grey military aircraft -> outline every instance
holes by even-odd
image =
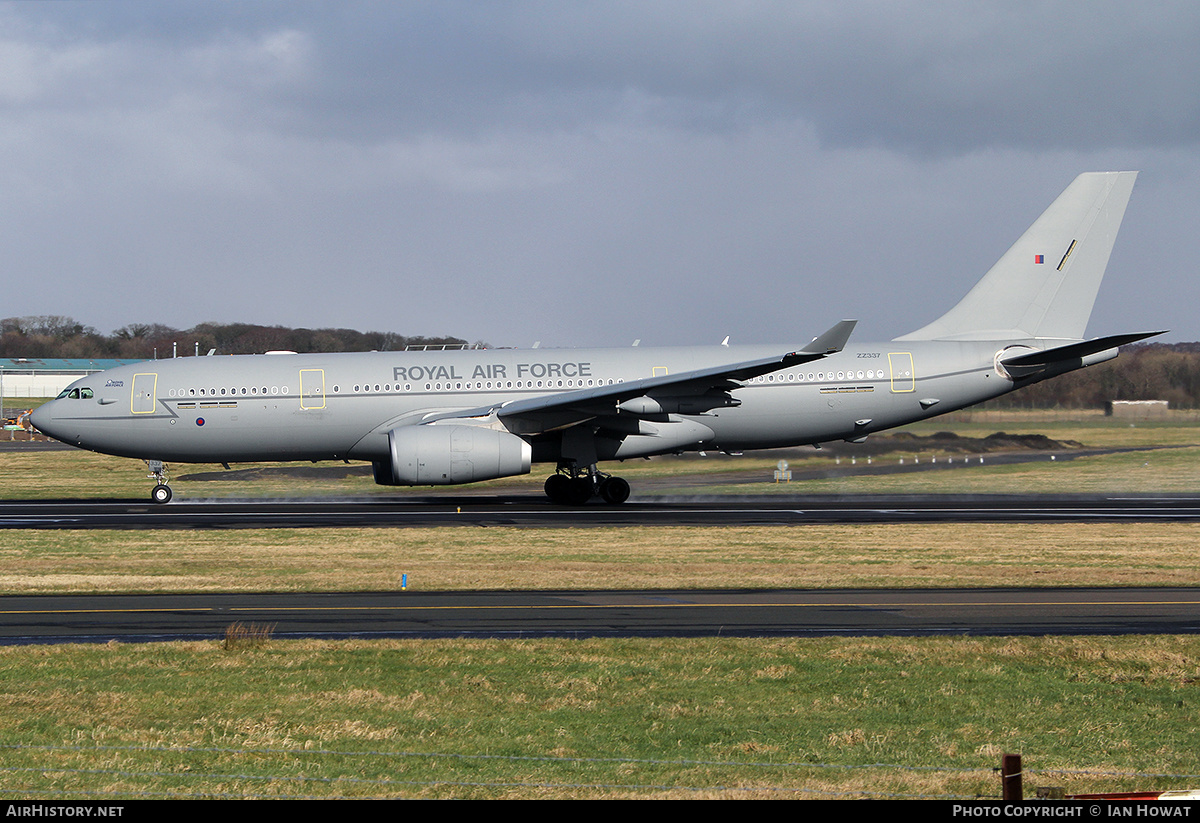
[[[631,491],[628,482],[599,469],[601,462],[697,450],[739,451],[865,439],[870,434],[976,404],[1038,381],[1111,359],[1119,346],[1162,332],[1130,333],[1085,340],[1085,330],[1137,172],[1080,174],[957,305],[932,323],[888,342],[847,345],[856,321],[843,320],[805,345],[666,348],[483,350],[187,357],[143,362],[83,377],[32,414],[34,426],[59,441],[97,452],[146,460],[156,482],[150,497],[159,504],[171,500],[165,463],[356,460],[372,462],[375,482],[385,485],[450,485],[527,474],[535,462],[555,466],[544,491],[555,502],[581,506],[597,495],[610,504],[624,503]]]

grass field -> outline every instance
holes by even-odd
[[[1195,546],[1200,542],[1200,524],[1136,524],[930,524],[780,527],[527,529],[466,527],[435,529],[274,529],[190,531],[96,530],[0,531],[0,593],[228,591],[364,591],[397,589],[405,573],[411,588],[425,590],[484,589],[947,587],[977,586],[1200,585]]]
[[[1200,638],[700,639],[314,642],[248,638],[227,648],[221,642],[0,648],[0,798],[246,797],[715,797],[996,796],[999,782],[991,771],[1005,750],[1024,754],[1027,795],[1035,785],[1063,785],[1071,792],[1200,787]],[[691,529],[395,529],[176,531],[0,531],[0,592],[391,589],[402,572],[416,588],[1097,585],[1200,585],[1195,555],[1200,529],[1187,525],[946,525]],[[1189,418],[1131,426],[1094,416],[1009,415],[1003,419],[951,418],[913,428],[919,435],[947,429],[976,438],[999,430],[1040,433],[1097,448],[1139,449],[1121,454],[903,475],[815,480],[790,492],[1190,491],[1196,489],[1200,424]],[[139,464],[82,452],[0,452],[5,496],[20,498],[144,499],[149,485]],[[298,478],[268,474],[260,480],[175,480],[177,498],[395,494],[364,478]],[[696,493],[697,475],[744,470],[769,476],[776,457],[637,461],[619,469],[635,484]],[[836,459],[817,452],[791,460],[793,469],[837,467]],[[540,477],[489,484],[485,489],[537,493]],[[705,489],[706,494],[771,491],[766,481]],[[176,468],[178,475],[220,472],[219,467]]]
[[[1199,770],[1200,638],[892,639],[750,640],[710,638],[686,640],[390,641],[271,641],[230,651],[215,642],[0,649],[0,743],[4,748],[0,797],[348,797],[535,798],[562,797],[996,797],[1000,790],[994,770],[1003,752],[1023,752],[1028,796],[1038,784],[1064,786],[1071,792],[1177,788]]]

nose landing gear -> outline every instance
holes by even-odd
[[[170,501],[173,495],[168,483],[168,473],[166,465],[160,460],[146,460],[150,473],[148,477],[157,481],[151,492],[151,500],[157,504],[164,504]]]

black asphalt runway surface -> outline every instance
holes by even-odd
[[[1200,588],[1073,588],[1069,589],[945,589],[717,591],[397,592],[306,594],[238,594],[14,596],[0,598],[0,644],[139,642],[219,638],[235,623],[272,627],[272,637],[285,638],[571,637],[740,636],[744,637],[1080,635],[1089,634],[1188,634],[1200,631]]]
[[[1200,589],[1073,589],[806,590],[802,591],[421,592],[405,591],[375,593],[14,596],[0,598],[0,644],[217,639],[234,623],[270,625],[275,637],[498,637],[1030,635],[1194,633],[1200,629]],[[881,496],[842,498],[806,496],[723,497],[707,502],[696,499],[564,508],[533,495],[492,498],[464,496],[343,501],[235,501],[174,503],[162,506],[136,501],[98,503],[62,501],[0,503],[0,528],[219,528],[331,526],[500,526],[555,527],[654,525],[801,525],[813,523],[1004,522],[1185,522],[1200,519],[1200,496],[971,496],[953,497]]]
[[[613,507],[597,500],[583,507],[556,506],[537,494],[490,497],[460,496],[377,498],[354,500],[248,500],[176,501],[162,506],[143,501],[13,501],[0,503],[0,528],[144,528],[383,527],[508,526],[554,528],[573,527],[764,525],[793,526],[813,524],[956,522],[1200,522],[1200,496],[995,495],[881,496],[846,497],[785,495],[654,498]]]

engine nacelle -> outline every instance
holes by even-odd
[[[388,433],[390,460],[374,462],[374,481],[381,485],[446,485],[467,483],[530,473],[532,448],[526,440],[507,432],[466,425],[413,425],[394,429]]]

